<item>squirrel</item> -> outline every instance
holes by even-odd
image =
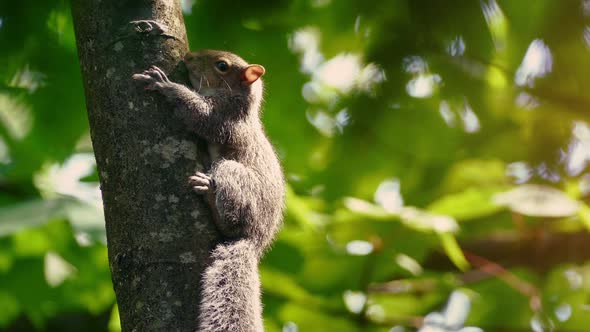
[[[265,72],[264,66],[249,64],[240,57],[230,52],[211,50],[204,50],[187,54],[184,59],[193,89],[170,81],[162,70],[154,66],[139,74],[133,75],[133,79],[142,82],[147,90],[154,90],[164,95],[175,107],[189,129],[207,142],[212,165],[207,173],[198,172],[189,178],[189,183],[196,192],[205,196],[223,240],[215,246],[211,253],[212,263],[205,269],[202,279],[202,293],[199,320],[199,331],[216,332],[258,332],[263,330],[258,264],[262,256],[273,240],[280,226],[284,210],[285,182],[278,158],[264,131],[260,118],[263,84],[260,78]]]

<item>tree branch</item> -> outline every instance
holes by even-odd
[[[497,236],[460,244],[463,250],[477,255],[498,263],[507,268],[521,266],[528,267],[539,272],[544,272],[560,264],[570,263],[577,264],[590,260],[590,234],[584,231],[577,233],[544,233],[540,235],[519,236],[518,234]],[[432,254],[424,263],[426,269],[445,270],[453,269],[453,265],[443,252]]]

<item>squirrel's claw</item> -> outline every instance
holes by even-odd
[[[150,68],[150,72],[151,71],[157,75],[161,80],[163,82],[169,82],[169,80],[167,76],[163,70],[156,66],[151,66]]]
[[[164,83],[170,83],[169,79],[163,71],[159,68],[155,66],[151,66],[140,74],[135,74],[131,77],[135,80],[142,82],[146,84],[145,89],[148,90],[155,90],[160,87]]]
[[[163,72],[150,68],[144,72],[144,74],[152,78],[154,81],[159,82],[165,82],[165,78],[164,80],[165,74],[164,75]]]
[[[155,90],[156,88],[156,84],[155,80],[145,72],[141,74],[135,74],[131,77],[135,80],[146,84],[144,88],[146,90]]]
[[[206,174],[201,172],[197,172],[194,176],[189,176],[189,184],[193,186],[193,190],[198,193],[206,193],[214,190],[215,184],[214,186],[214,181],[210,176]]]
[[[198,193],[200,194],[204,194],[208,192],[209,192],[209,187],[203,186],[193,186],[193,190]]]
[[[151,77],[145,74],[145,70],[144,73],[140,74],[136,74],[132,75],[132,77],[134,80],[143,81],[147,81],[151,79]]]

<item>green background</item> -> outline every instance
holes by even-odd
[[[457,331],[464,325],[491,331],[587,331],[590,324],[590,248],[588,199],[590,195],[590,128],[587,123],[590,106],[590,1],[525,1],[440,1],[384,0],[208,1],[184,2],[186,27],[192,49],[209,48],[229,50],[266,67],[264,124],[282,160],[289,185],[285,227],[261,266],[267,331],[411,331],[440,318],[443,331]],[[105,233],[71,17],[67,1],[47,0],[0,1],[0,331],[115,331],[119,330],[106,253]],[[467,300],[444,311],[453,290],[465,295]],[[453,322],[452,314],[468,316]]]

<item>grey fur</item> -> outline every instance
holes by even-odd
[[[141,74],[136,74],[133,78],[147,84],[146,89],[159,91],[171,101],[190,129],[208,142],[213,164],[208,174],[198,173],[189,180],[196,192],[206,195],[214,214],[216,223],[225,240],[216,246],[212,253],[212,262],[204,273],[202,286],[203,292],[201,307],[199,331],[224,332],[228,331],[245,332],[263,332],[260,286],[257,268],[260,258],[273,240],[279,228],[283,213],[285,184],[280,164],[272,146],[265,134],[260,119],[260,107],[262,99],[262,83],[259,79],[250,84],[241,80],[244,70],[250,66],[243,59],[229,52],[206,50],[187,54],[185,61],[195,91],[176,83],[170,82],[163,71],[154,66]],[[223,73],[215,68],[217,62],[222,60],[229,64],[229,70]],[[263,68],[255,67],[259,74]]]

